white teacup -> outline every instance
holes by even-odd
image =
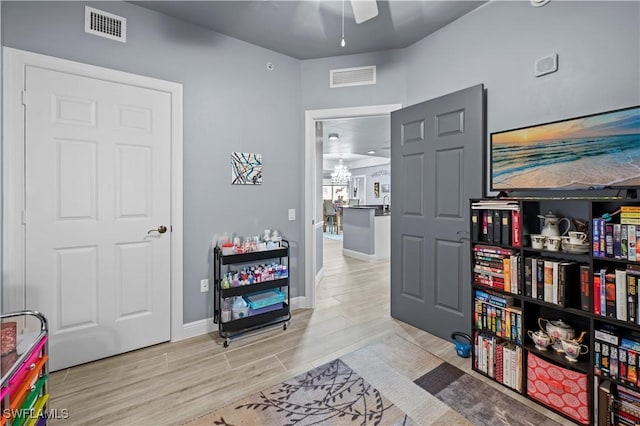
[[[561,339],[563,351],[564,349],[566,359],[573,362],[578,360],[579,355],[588,353],[588,348],[586,345],[577,343],[577,342],[571,340]]]
[[[586,233],[577,231],[571,231],[568,233],[569,237],[569,243],[572,244],[583,244],[587,242],[587,238],[588,238]]]
[[[561,236],[561,246],[563,250],[564,250],[568,249],[571,244],[569,236]]]
[[[546,238],[545,247],[547,250],[552,251],[559,251],[560,249],[560,245],[562,240],[560,236],[550,236]]]
[[[530,330],[527,332],[529,336],[533,341],[537,349],[542,351],[546,351],[548,346],[551,342],[550,338],[545,332],[541,331],[534,331]]]
[[[531,240],[531,244],[532,248],[537,249],[543,249],[545,244],[546,237],[540,234],[532,234],[531,236],[530,234]]]

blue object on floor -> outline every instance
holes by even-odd
[[[471,338],[468,334],[460,332],[454,332],[451,336],[453,343],[455,344],[456,352],[460,357],[467,358],[470,356],[471,348]]]

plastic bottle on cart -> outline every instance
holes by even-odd
[[[234,320],[243,318],[248,316],[248,312],[249,308],[247,304],[244,299],[240,296],[236,296],[234,299],[231,310],[232,310],[232,317]]]

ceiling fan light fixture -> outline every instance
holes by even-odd
[[[377,16],[378,12],[377,4],[376,0],[352,0],[351,3],[354,15],[355,21],[358,24],[365,22]]]
[[[376,153],[376,151],[374,150],[373,150],[366,151],[368,152],[366,153],[371,155]]]
[[[531,5],[534,7],[541,7],[549,3],[551,1],[549,0],[530,0]]]
[[[341,47],[345,47],[346,45],[345,39],[344,36],[344,19],[345,15],[344,10],[345,4],[345,0],[342,0],[342,29],[341,44],[340,42]]]
[[[331,133],[328,135],[328,139],[332,141],[337,141],[339,139],[339,135],[336,133]]]

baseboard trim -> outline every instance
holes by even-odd
[[[361,260],[371,262],[378,260],[378,258],[374,255],[370,255],[355,251],[343,248],[342,252],[344,256],[347,256]]]
[[[324,274],[324,268],[322,267],[318,272],[316,275],[315,280],[315,281],[316,287],[322,279]]]
[[[210,333],[217,332],[218,326],[213,321],[213,317],[204,319],[184,324],[182,331],[182,335],[170,341],[174,342],[187,339]],[[291,299],[290,309],[292,312],[296,309],[312,308],[308,304],[307,297],[300,296],[302,297],[296,297]]]

